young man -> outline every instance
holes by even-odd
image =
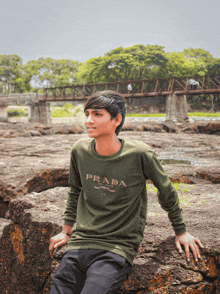
[[[129,273],[135,256],[137,255],[139,246],[143,238],[143,233],[146,222],[147,201],[146,180],[150,179],[158,190],[158,198],[162,208],[166,210],[176,234],[176,244],[178,251],[182,253],[181,245],[185,246],[186,258],[190,260],[190,248],[192,251],[196,262],[200,256],[198,245],[203,247],[200,241],[187,233],[183,219],[177,193],[156,157],[155,153],[144,143],[137,141],[125,141],[117,136],[124,122],[126,111],[125,103],[120,94],[112,91],[102,91],[94,94],[87,102],[84,109],[86,117],[85,124],[90,138],[79,140],[74,146],[71,153],[70,172],[69,178],[70,190],[64,217],[64,226],[61,233],[51,238],[49,250],[52,256],[53,249],[67,243],[67,250],[63,257],[53,280],[50,293],[69,294],[77,293],[92,294],[116,293]]]

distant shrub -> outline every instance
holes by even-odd
[[[53,118],[62,117],[76,117],[82,110],[81,108],[77,107],[70,103],[66,103],[66,104],[62,106],[52,107],[51,108],[51,114]]]
[[[17,117],[28,116],[28,110],[24,109],[14,109],[12,110],[8,110],[8,117]]]

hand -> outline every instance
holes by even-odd
[[[186,232],[176,236],[176,241],[175,239],[176,246],[180,254],[181,253],[183,252],[181,246],[182,245],[184,246],[186,255],[186,258],[189,263],[190,259],[190,248],[192,252],[195,260],[197,262],[199,257],[200,258],[201,258],[199,250],[199,248],[197,245],[197,244],[202,248],[204,248],[202,244],[199,239],[194,237],[188,233]]]
[[[63,245],[67,243],[70,238],[68,235],[63,232],[61,232],[50,239],[49,252],[50,250],[50,256],[53,257],[53,251],[54,249]]]

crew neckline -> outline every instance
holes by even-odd
[[[121,146],[119,150],[120,151],[118,151],[114,154],[106,156],[98,154],[95,149],[95,139],[93,139],[91,143],[91,151],[93,155],[94,156],[99,159],[106,160],[111,159],[116,157],[121,153],[124,146],[124,141],[123,139],[119,139],[120,143],[121,141]]]

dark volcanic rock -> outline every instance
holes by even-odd
[[[191,134],[199,133],[208,134],[213,134],[220,135],[220,122],[218,121],[211,122],[207,121],[199,121],[187,123],[181,123],[165,122],[161,123],[156,121],[133,121],[128,117],[121,131],[132,131],[155,132],[161,132],[174,133],[181,132]],[[19,122],[13,123],[0,123],[0,136],[5,138],[24,137],[40,136],[57,134],[80,134],[84,132],[83,127],[78,125],[74,123],[70,125],[60,124],[48,125],[44,125],[37,123],[23,123]]]
[[[187,263],[184,255],[179,255],[174,244],[174,234],[166,214],[159,206],[153,186],[148,183],[149,197],[148,218],[144,238],[139,254],[135,260],[135,265],[129,278],[120,293],[220,293],[220,259],[219,242],[220,218],[219,214],[220,204],[219,184],[220,180],[220,136],[215,136],[217,128],[206,123],[193,124],[191,130],[186,130],[189,125],[146,124],[143,127],[149,127],[148,131],[141,131],[141,126],[137,124],[134,131],[125,131],[120,134],[120,138],[141,140],[155,150],[172,182],[181,184],[178,191],[183,208],[184,215],[189,232],[198,237],[206,247],[202,252],[202,259],[197,265],[194,261]],[[48,254],[49,238],[59,232],[62,226],[62,215],[66,204],[68,188],[67,182],[71,147],[78,139],[88,135],[84,134],[71,134],[69,127],[65,129],[60,125],[55,127],[38,125],[22,125],[18,124],[7,124],[12,129],[3,128],[0,134],[0,150],[1,154],[0,165],[0,232],[0,293],[7,294],[21,293],[42,294],[49,293],[50,283],[65,248],[55,250],[53,260]],[[37,133],[33,136],[23,137],[23,132],[39,131],[41,136]],[[198,125],[202,125],[207,133],[211,129],[216,131],[210,134],[200,133]],[[178,164],[166,164],[166,158],[181,160]],[[61,129],[65,134],[59,134]],[[187,165],[183,162],[193,162]]]
[[[76,124],[66,125],[62,124],[48,125],[43,125],[39,123],[25,123],[18,122],[14,123],[0,123],[0,136],[5,137],[3,138],[24,137],[40,136],[44,135],[63,134],[79,134],[83,132],[83,128],[80,126]]]
[[[31,192],[40,192],[54,187],[61,186],[68,187],[68,183],[69,169],[48,169],[28,177],[23,178],[23,179],[18,185],[12,186],[8,186],[0,185],[0,217],[5,217],[10,201],[13,199]]]
[[[200,125],[199,124],[198,129],[200,133],[215,134],[215,133],[220,131],[220,123],[209,123],[205,125]]]
[[[39,194],[35,192],[11,201],[9,213],[8,217],[13,221],[4,228],[1,238],[0,257],[1,262],[0,267],[0,281],[2,293],[14,294],[16,288],[16,293],[31,293],[33,294],[42,293],[45,283],[49,279],[51,271],[52,261],[48,251],[50,237],[59,232],[60,232],[62,224],[62,216],[66,201],[66,197],[68,188],[60,187],[43,192]]]
[[[182,197],[188,197],[188,206],[183,207],[185,218],[188,223],[188,230],[200,238],[206,247],[201,253],[202,259],[196,264],[192,259],[191,263],[186,262],[184,254],[180,255],[177,251],[174,244],[174,235],[165,212],[160,208],[154,192],[149,192],[149,200],[148,219],[145,231],[145,236],[134,264],[132,272],[119,293],[218,293],[220,258],[219,239],[216,233],[220,228],[220,217],[218,212],[220,207],[219,196],[210,184],[206,189],[201,186],[196,189],[187,184],[188,192],[181,192]],[[58,187],[39,193],[31,193],[11,201],[9,212],[10,221],[6,223],[0,240],[1,244],[0,251],[0,275],[1,293],[8,294],[20,293],[49,293],[50,283],[66,247],[55,250],[53,260],[49,254],[48,249],[50,237],[59,232],[62,226],[62,216],[66,204],[68,188]],[[206,223],[203,224],[205,212]],[[201,193],[198,198],[198,190]],[[206,202],[200,200],[206,198]]]
[[[207,121],[199,121],[187,123],[181,123],[165,122],[161,123],[156,121],[150,121],[146,122],[142,121],[135,121],[128,120],[125,124],[122,129],[122,131],[134,131],[155,132],[161,132],[174,133],[181,132],[191,134],[201,133],[204,134],[214,134],[219,135],[220,133],[220,122],[216,121],[211,123]]]

